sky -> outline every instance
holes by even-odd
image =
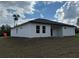
[[[14,26],[13,14],[19,14],[20,16],[18,21],[17,24],[20,24],[26,22],[30,20],[33,20],[37,18],[42,18],[58,22],[66,23],[67,24],[76,25],[77,19],[79,16],[79,1],[0,1],[0,26],[4,24],[7,24],[11,26]]]

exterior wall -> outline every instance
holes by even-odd
[[[11,29],[11,36],[13,36],[13,37],[29,37],[30,34],[30,31],[29,30],[30,30],[30,26],[32,26],[30,24],[27,24],[23,26],[17,27],[17,28]],[[16,32],[16,30],[18,31]],[[18,30],[17,30],[18,29]]]
[[[40,24],[32,23],[34,24],[30,23],[25,25],[18,27],[17,26],[18,30],[16,34],[16,28],[11,30],[11,36],[16,37],[31,37],[29,38],[34,37],[50,37],[50,25]],[[36,25],[39,25],[40,27],[40,33],[36,33]],[[46,33],[42,33],[42,26],[46,26]]]
[[[61,37],[62,35],[62,26],[54,26],[52,27],[53,31],[53,37]]]
[[[35,24],[37,23],[33,24],[35,23],[31,24],[30,31],[29,29],[30,33],[30,37],[50,37],[51,36],[50,33],[50,25],[42,24]],[[36,33],[36,26],[39,25],[40,27],[40,33]],[[46,26],[46,33],[42,33],[42,26]]]
[[[53,29],[53,37],[61,37],[62,35],[62,27],[58,27],[60,28]]]
[[[46,24],[38,24],[38,23],[29,23],[19,27],[13,29],[11,29],[11,36],[13,36],[13,37],[29,37],[29,38],[32,38],[32,37],[51,37],[51,31],[50,30],[51,29],[51,26]],[[52,33],[53,33],[52,37],[62,37],[62,36],[75,36],[75,27],[68,27],[68,26],[66,26],[66,29],[64,28],[65,26],[61,27],[58,26],[58,27],[54,27],[53,25],[52,28],[53,28]],[[36,33],[36,27],[38,25],[40,26],[40,33]],[[42,33],[42,26],[46,26],[46,33]],[[18,31],[16,32],[16,30]],[[17,30],[18,29],[18,30]]]
[[[57,30],[53,29],[53,37],[56,37],[57,35]]]
[[[75,27],[70,27],[64,26],[62,27],[63,35],[64,36],[75,36]]]

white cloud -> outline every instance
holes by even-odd
[[[67,2],[62,6],[58,9],[57,10],[55,16],[56,19],[57,17],[58,21],[70,24],[76,24],[77,18],[78,16],[79,18],[79,1],[69,1],[71,2]]]
[[[54,2],[55,1],[43,1],[44,4],[50,4]]]
[[[24,19],[25,18],[25,14],[24,16],[25,12],[27,14],[33,14],[35,10],[34,7],[36,3],[37,2],[31,1],[0,1],[0,25],[5,24],[13,25],[13,21],[14,23],[12,15],[16,13],[20,15],[21,16],[20,19]],[[21,22],[22,22],[22,21],[21,20]],[[24,22],[24,21],[23,20],[23,22]]]
[[[63,20],[64,16],[63,8],[62,7],[56,11],[56,12],[55,18],[59,18],[57,19],[60,20],[58,19]]]
[[[58,2],[61,3],[63,2],[61,1],[44,1],[42,2],[46,5],[47,3],[47,5]]]
[[[40,17],[43,18],[44,18],[44,16],[41,12],[40,14]]]

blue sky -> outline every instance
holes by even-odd
[[[41,1],[37,2],[37,4],[33,7],[37,10],[33,12],[35,13],[33,14],[26,14],[26,18],[40,18],[53,19],[51,20],[56,19],[54,16],[56,12],[56,10],[62,6],[65,2],[65,1],[61,3],[59,2],[57,2],[49,4],[45,4]]]
[[[77,19],[79,16],[79,12],[78,14],[79,10],[79,1],[0,1],[0,26],[4,24],[7,24],[13,26],[14,25],[13,14],[19,14],[20,16],[19,20],[18,20],[17,24],[20,24],[26,22],[30,20],[32,20],[36,18],[43,18],[54,21],[65,23],[69,24],[76,25]]]

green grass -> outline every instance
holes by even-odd
[[[22,38],[24,39],[18,38],[11,38],[5,39],[2,37],[0,37],[0,57],[9,58],[7,57],[17,58],[21,58],[25,57],[28,58],[26,57],[33,58],[35,57],[40,58],[50,58],[57,57],[55,58],[62,57],[67,57],[65,58],[69,57],[73,58],[71,57],[79,57],[79,34],[75,34],[77,35],[75,37],[71,37],[57,38],[46,38],[32,39],[28,39]]]

